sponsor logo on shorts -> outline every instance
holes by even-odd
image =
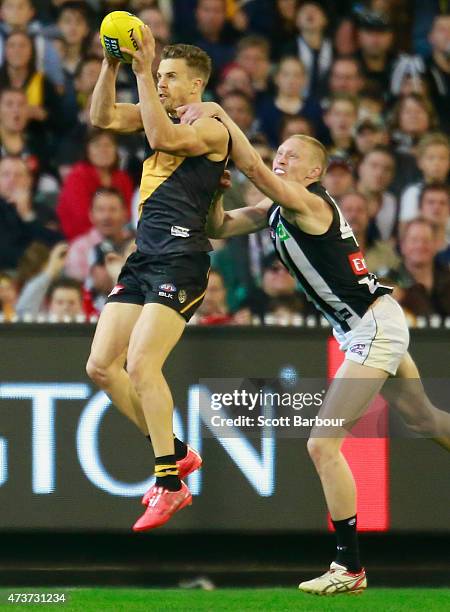
[[[365,344],[356,344],[352,346],[349,348],[350,352],[363,356],[364,351],[366,346]]]
[[[172,226],[171,229],[171,235],[174,236],[182,238],[189,238],[190,236],[190,229],[188,228],[183,227],[179,226]]]
[[[173,294],[162,291],[159,291],[158,296],[173,300],[174,298]]]
[[[116,284],[111,291],[108,296],[109,297],[113,296],[118,294],[125,289],[125,286],[120,284]]]
[[[368,274],[366,263],[363,255],[361,251],[347,255],[354,274],[359,276]]]
[[[166,283],[159,285],[159,290],[166,292],[173,293],[175,293],[177,290],[176,286],[174,284],[170,283]]]
[[[186,301],[187,297],[187,294],[185,290],[183,289],[181,289],[178,293],[178,299],[181,304],[182,304]]]

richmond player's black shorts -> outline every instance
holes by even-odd
[[[186,321],[190,319],[202,302],[206,290],[210,265],[209,255],[205,252],[189,252],[182,254],[156,255],[149,255],[136,251],[129,256],[122,269],[116,285],[108,297],[107,303],[116,302],[143,305],[149,303],[157,303],[165,305],[177,311]]]

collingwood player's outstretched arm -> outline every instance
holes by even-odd
[[[309,213],[317,204],[318,198],[297,182],[292,182],[279,178],[267,167],[259,154],[253,147],[245,135],[220,106],[215,103],[197,103],[179,107],[177,111],[183,122],[188,124],[192,121],[198,121],[198,117],[217,117],[226,127],[230,134],[232,141],[232,149],[231,156],[237,167],[271,200],[280,204],[285,208],[300,213]]]
[[[226,152],[229,135],[226,128],[218,121],[207,117],[199,119],[194,125],[173,124],[160,101],[158,92],[152,75],[151,68],[155,54],[155,42],[149,27],[145,26],[142,29],[142,41],[135,40],[138,46],[138,51],[122,49],[133,56],[132,66],[136,76],[140,103],[140,110],[146,136],[152,149],[182,156],[199,156],[212,153],[221,153]],[[169,73],[167,77],[176,78],[176,73]]]
[[[115,88],[116,80],[119,68],[119,61],[105,54],[105,58],[102,65],[101,71],[93,92],[90,113],[90,119],[93,126],[104,129],[109,129],[113,131],[124,133],[130,133],[143,130],[143,127],[139,105],[116,103],[116,93]]]
[[[249,234],[261,230],[267,226],[267,214],[272,204],[271,200],[267,198],[263,200],[255,206],[241,208],[229,211],[223,210],[223,193],[219,193],[210,208],[207,220],[206,229],[208,237],[213,238],[228,238],[234,236]]]

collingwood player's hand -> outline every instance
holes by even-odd
[[[153,63],[155,56],[155,40],[150,28],[147,25],[141,26],[141,32],[142,40],[134,39],[137,49],[132,51],[128,48],[120,48],[122,52],[132,56],[132,66],[133,72],[137,75],[146,75],[151,74],[152,63]]]
[[[217,103],[211,102],[206,102],[202,103],[194,103],[178,107],[176,110],[182,124],[186,124],[190,125],[201,118],[208,117],[220,117],[222,112],[221,108]]]
[[[218,191],[222,194],[227,190],[231,188],[232,185],[231,174],[229,170],[225,170],[221,178],[220,177],[219,187]]]

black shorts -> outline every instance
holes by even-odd
[[[203,300],[206,290],[210,265],[209,255],[205,252],[188,252],[184,254],[164,255],[149,255],[136,251],[129,256],[120,273],[117,283],[109,295],[107,303],[116,302],[143,305],[149,303],[157,303],[165,305],[175,310],[188,322]]]

